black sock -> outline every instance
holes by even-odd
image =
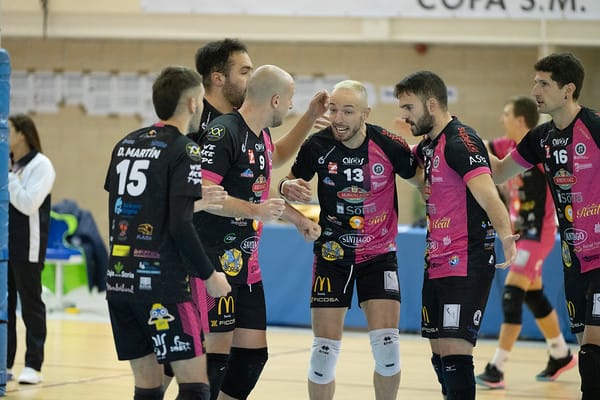
[[[134,400],[163,400],[163,392],[162,387],[152,388],[148,389],[144,388],[135,387],[134,394]]]
[[[578,359],[579,365],[579,369],[581,380],[581,390],[583,395],[582,400],[593,400],[600,399],[600,381],[598,378],[598,372],[600,369],[600,346],[589,344],[583,344],[580,349]]]
[[[210,400],[216,400],[218,396],[224,378],[226,373],[229,359],[229,354],[215,353],[207,353],[207,368],[208,376],[210,384]]]
[[[445,397],[447,394],[447,389],[444,380],[443,371],[442,360],[440,355],[436,353],[433,353],[431,358],[431,362],[433,366],[435,372],[437,376],[438,381],[440,384],[442,389],[442,393]]]
[[[175,400],[209,400],[210,395],[210,391],[209,386],[205,383],[182,383],[178,385],[179,389],[179,393]]]

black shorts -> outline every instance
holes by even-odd
[[[155,353],[159,363],[190,359],[201,355],[205,353],[201,328],[200,315],[193,302],[187,302],[174,304],[142,303],[108,300],[108,306],[115,346],[119,360],[132,360]]]
[[[568,313],[569,315],[571,332],[574,334],[583,332],[585,325],[600,326],[600,268],[581,274],[577,268],[564,268],[565,293]]]
[[[480,268],[472,268],[468,277],[448,277],[429,280],[425,272],[422,293],[422,309],[421,332],[422,336],[429,339],[450,338],[458,338],[466,340],[475,345],[488,298],[495,271],[495,267],[486,265]]]
[[[346,307],[350,308],[355,281],[357,290],[359,304],[364,301],[374,299],[388,299],[400,301],[401,297],[398,275],[398,265],[395,251],[378,256],[365,262],[348,266],[338,264],[334,261],[326,261],[319,257],[316,258],[313,274],[311,300],[311,308],[327,308]]]
[[[218,298],[207,297],[209,332],[228,332],[232,331],[236,328],[241,328],[261,330],[266,330],[266,307],[264,294],[264,290],[262,282],[258,282],[250,285],[246,284],[240,285],[231,283],[232,291],[226,296]]]

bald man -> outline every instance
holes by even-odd
[[[322,233],[316,239],[314,247],[315,259],[311,297],[311,316],[314,336],[308,376],[309,397],[313,400],[333,399],[335,387],[335,371],[341,346],[345,314],[350,306],[355,283],[359,303],[368,323],[369,337],[375,364],[373,376],[375,400],[396,400],[400,379],[400,358],[398,329],[400,308],[400,288],[397,271],[396,244],[398,216],[395,175],[407,178],[415,176],[416,163],[408,145],[402,138],[378,126],[366,123],[370,110],[364,85],[358,81],[347,80],[337,83],[331,95],[328,115],[331,125],[310,137],[302,146],[290,173],[286,178],[309,180],[318,175],[318,198],[321,209],[319,223]],[[305,218],[288,205],[284,217],[298,225]],[[282,195],[289,196],[287,185],[281,185]]]
[[[272,166],[280,166],[294,155],[316,120],[327,110],[328,94],[324,91],[316,93],[307,110],[291,131],[275,142],[271,138],[270,128],[279,126],[291,108],[295,87],[293,78],[285,71],[273,65],[265,65],[256,69],[249,81],[245,100],[239,110],[218,117],[210,122],[199,141],[202,149],[202,170],[203,186],[220,185],[229,193],[221,209],[196,213],[194,220],[196,228],[210,258],[227,276],[233,290],[225,297],[209,298],[208,315],[210,332],[206,336],[208,368],[212,399],[246,399],[258,380],[267,359],[266,322],[266,308],[257,251],[263,223],[278,219],[284,211],[284,200],[277,198],[269,199]],[[301,222],[299,229],[307,230],[306,222]]]

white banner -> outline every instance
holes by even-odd
[[[209,0],[140,0],[143,12],[172,13],[186,13],[288,16],[356,17],[445,18],[510,19],[535,19],[600,20],[600,0],[371,0],[367,1],[331,0],[326,1],[318,0],[223,0],[219,1]]]

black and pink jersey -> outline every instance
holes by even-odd
[[[600,115],[587,108],[583,107],[569,126],[563,130],[559,130],[552,120],[535,128],[526,135],[511,154],[512,158],[523,167],[529,168],[534,164],[542,162],[554,201],[559,223],[563,263],[565,268],[577,268],[583,273],[600,267],[600,190],[595,170],[600,167]]]
[[[125,299],[142,302],[159,300],[164,303],[175,303],[191,300],[188,270],[179,248],[169,233],[169,206],[173,197],[189,197],[196,200],[201,198],[201,152],[197,144],[181,134],[177,128],[169,125],[157,124],[132,132],[119,142],[114,148],[104,187],[109,192],[110,258],[107,274],[107,299]]]
[[[271,178],[273,146],[269,130],[265,128],[257,135],[249,128],[241,115],[236,111],[211,120],[199,141],[202,151],[202,163],[203,177],[224,187],[229,196],[253,203],[259,203],[268,198]],[[262,222],[250,219],[224,217],[205,212],[200,212],[193,215],[196,229],[207,252],[211,258],[218,257],[220,267],[228,276],[230,282],[241,284],[251,284],[262,280],[258,259],[258,246],[262,230]]]
[[[520,235],[520,239],[539,241],[543,238],[553,239],[556,233],[556,227],[554,206],[552,196],[548,187],[542,165],[539,164],[508,180],[509,198],[509,209],[514,231]],[[510,153],[516,146],[516,142],[506,137],[500,137],[489,142],[491,152],[496,156],[501,159]]]
[[[221,115],[223,114],[215,108],[203,97],[203,111],[201,117],[200,126],[198,132],[192,132],[187,135],[188,137],[196,142],[198,142],[203,132],[211,121]]]
[[[293,176],[309,181],[316,173],[318,177],[318,196],[321,209],[319,220],[322,230],[321,236],[315,241],[314,248],[315,255],[329,261],[352,264],[361,263],[383,253],[396,251],[396,242],[398,215],[395,174],[409,179],[415,175],[416,164],[410,148],[402,138],[374,125],[367,124],[366,139],[359,148],[351,149],[334,139],[332,129],[329,127],[313,135],[302,145],[292,169]]]
[[[491,254],[487,260],[487,266],[495,264],[494,244],[496,233],[486,213],[475,199],[466,184],[471,179],[481,174],[491,174],[488,153],[482,141],[474,130],[454,118],[433,141],[427,137],[415,147],[415,155],[424,168],[427,227],[426,254],[425,259],[429,279],[442,278],[452,276],[467,276],[470,269],[486,267],[480,263],[482,255]]]

